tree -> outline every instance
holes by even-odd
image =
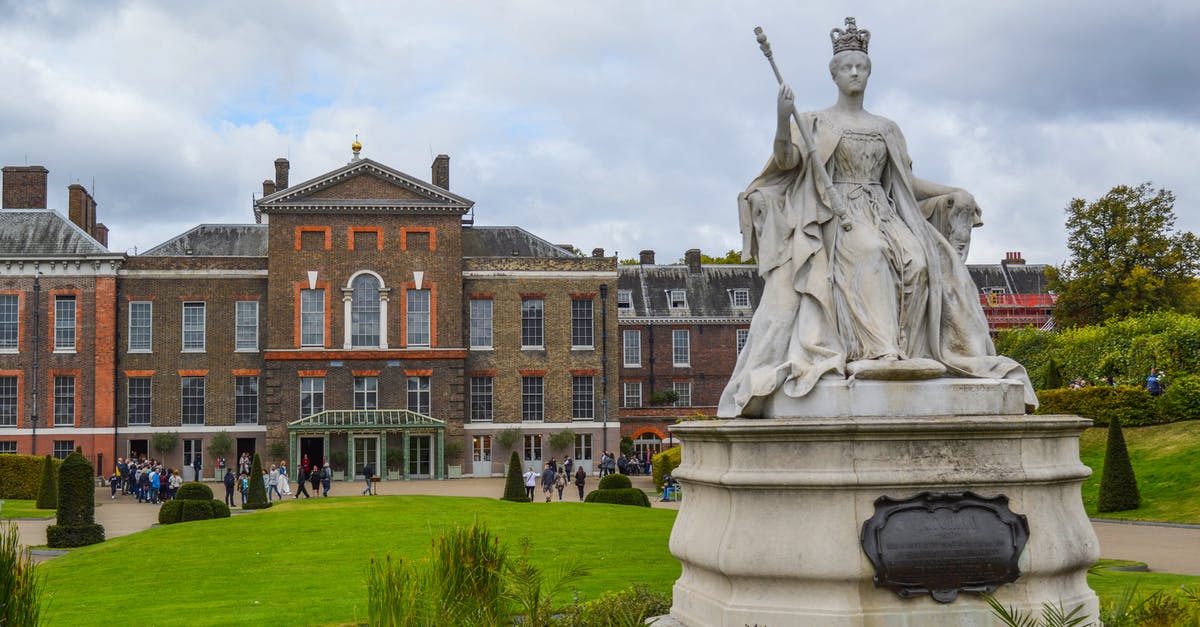
[[[160,461],[164,458],[177,447],[179,439],[179,433],[174,430],[169,432],[157,432],[152,435],[152,445],[154,449],[159,455]]]
[[[712,257],[701,253],[701,265],[752,265],[757,262],[752,258],[744,259],[739,251],[730,249],[722,257]],[[682,265],[686,263],[686,258],[681,258],[677,263]]]
[[[1099,323],[1111,318],[1123,318],[1132,314],[1158,310],[1189,310],[1194,302],[1195,286],[1192,277],[1200,266],[1200,242],[1192,232],[1175,232],[1174,194],[1166,189],[1153,190],[1149,182],[1136,187],[1118,186],[1093,203],[1074,198],[1066,207],[1069,261],[1061,267],[1048,269],[1048,288],[1059,295],[1054,316],[1059,325],[1078,326]]]
[[[1051,357],[1047,363],[1044,378],[1044,384],[1043,389],[1058,389],[1063,387],[1061,372],[1056,361]]]
[[[65,548],[85,546],[105,541],[104,527],[94,521],[95,497],[95,490],[93,482],[94,471],[92,466],[78,450],[69,455],[60,466],[58,480],[58,499],[55,524],[46,528],[47,545],[52,548]]]
[[[501,500],[520,502],[530,502],[524,487],[523,473],[520,459],[516,451],[512,451],[510,460],[506,477],[504,494]]]
[[[253,457],[252,462],[249,479],[249,492],[247,500],[242,505],[242,509],[265,509],[271,507],[272,503],[268,501],[265,487],[263,482],[262,473],[262,466],[259,454],[255,453]]]
[[[1140,504],[1140,494],[1118,417],[1114,415],[1109,422],[1107,442],[1098,499],[1097,511],[1102,513],[1137,509]]]
[[[214,460],[217,458],[225,458],[232,452],[234,444],[233,438],[228,431],[220,431],[214,435],[207,447],[209,453],[213,456]],[[214,466],[218,465],[214,461]]]
[[[37,509],[56,509],[58,500],[57,479],[51,455],[47,454],[44,458],[41,481],[39,488],[36,504]]]

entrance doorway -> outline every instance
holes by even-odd
[[[194,463],[198,461],[202,462],[202,440],[198,439],[183,439],[183,463],[182,476],[184,481],[201,481],[203,476],[197,476],[194,467]],[[203,466],[200,472],[203,473]]]
[[[476,477],[491,477],[492,473],[492,446],[491,435],[485,434],[473,436],[472,441],[473,452],[472,457],[473,464],[472,469],[472,474]]]
[[[409,439],[409,443],[407,459],[408,467],[408,477],[413,478],[432,478],[432,442],[433,436],[427,435],[411,435]]]
[[[367,463],[371,463],[374,469],[376,477],[380,474],[378,459],[378,437],[374,436],[367,437],[354,437],[354,453],[353,466],[354,472],[351,479],[361,476],[363,467]]]
[[[301,459],[307,455],[312,467],[319,469],[325,460],[324,441],[323,437],[302,437],[300,440],[300,451]]]
[[[129,446],[128,457],[136,460],[140,460],[148,456],[148,440],[144,439],[132,439],[128,441]]]
[[[236,455],[236,459],[240,460],[243,453],[247,454],[251,460],[255,454],[256,446],[256,438],[237,438]],[[234,464],[228,464],[230,465],[236,467]]]

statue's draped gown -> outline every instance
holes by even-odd
[[[814,139],[818,162],[825,167],[843,201],[852,230],[843,230],[803,153],[798,165],[784,169],[772,157],[761,175],[738,198],[746,256],[756,257],[765,288],[751,325],[749,336],[720,402],[718,416],[731,417],[754,412],[752,402],[780,390],[793,397],[805,396],[824,374],[844,375],[849,360],[929,358],[944,363],[950,376],[1009,378],[1024,383],[1026,405],[1036,406],[1036,400],[1023,367],[1008,358],[996,356],[973,281],[953,248],[922,214],[915,199],[910,162],[902,134],[892,121],[868,114],[855,128],[847,128],[824,112],[801,115]]]

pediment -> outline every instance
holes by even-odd
[[[407,212],[464,214],[473,206],[474,202],[407,174],[368,159],[362,159],[335,170],[264,197],[255,203],[256,212],[267,213],[327,212],[350,213],[368,212],[375,213]]]

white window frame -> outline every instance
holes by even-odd
[[[235,352],[258,352],[259,304],[258,300],[240,300],[235,302]]]
[[[153,396],[153,382],[151,377],[128,377],[127,382],[127,402],[126,413],[128,425],[150,425],[152,420]],[[133,396],[133,385],[134,381],[146,383],[146,395]],[[138,415],[135,421],[135,413],[140,413],[140,408],[135,412],[135,398],[140,406],[144,402],[145,416]]]
[[[153,301],[130,301],[129,305],[128,336],[128,353],[152,353],[153,339]],[[144,336],[144,341],[138,336]],[[144,312],[138,313],[143,308]],[[144,324],[141,323],[144,317]]]
[[[618,315],[633,315],[632,290],[620,289],[617,292],[617,307]]]
[[[320,413],[325,409],[325,377],[300,377],[300,395],[299,412],[300,418],[303,418]],[[305,398],[307,395],[309,399],[309,412],[305,414]]]
[[[469,417],[471,422],[492,422],[494,418],[494,377],[487,375],[473,375],[469,377],[468,386]],[[478,408],[479,414],[475,413]]]
[[[181,333],[182,351],[202,353],[206,351],[206,301],[185,301],[182,305],[181,315],[182,319]],[[189,322],[189,311],[194,313],[199,310],[199,322],[198,327],[195,319]]]
[[[521,422],[542,422],[545,418],[545,383],[543,375],[522,376],[521,399]]]
[[[575,462],[588,461],[592,459],[593,451],[593,434],[587,433],[577,433],[575,438],[574,455]]]
[[[571,382],[572,400],[572,419],[578,421],[588,421],[595,420],[596,411],[595,406],[595,377],[592,375],[572,376]]]
[[[356,411],[369,411],[378,409],[378,377],[374,376],[356,376],[354,379],[354,393],[353,406]]]
[[[670,290],[666,290],[669,309],[676,310],[684,310],[688,309],[687,293],[686,290],[680,289],[672,289]]]
[[[523,442],[523,453],[525,462],[541,461],[544,457],[544,446],[543,439],[541,434],[525,434]],[[530,456],[534,453],[538,454],[535,458]]]
[[[57,459],[64,459],[72,453],[75,449],[75,445],[74,440],[53,440],[53,456]]]
[[[350,283],[350,348],[378,348],[382,346],[384,315],[382,296],[383,285],[379,278],[368,272],[363,272],[354,277]]]
[[[623,407],[630,408],[638,408],[642,406],[642,383],[639,381],[627,381],[623,383],[622,397]],[[631,398],[634,401],[631,403]]]
[[[78,308],[78,303],[75,295],[55,295],[54,300],[55,311],[54,328],[54,351],[70,353],[76,351],[78,336],[77,330]],[[69,320],[69,324],[65,322]]]
[[[625,329],[622,333],[622,344],[623,366],[627,368],[641,368],[641,331],[637,329]]]
[[[406,383],[407,393],[407,409],[416,413],[424,415],[432,415],[432,388],[430,376],[409,376]]]
[[[672,363],[674,367],[690,367],[690,329],[672,329]]]
[[[692,381],[672,381],[672,389],[677,395],[677,399],[672,405],[676,407],[688,407],[692,406]]]
[[[545,300],[538,298],[521,299],[521,349],[526,350],[540,350],[545,348]],[[537,339],[537,343],[527,343],[525,339]],[[530,338],[527,338],[527,326]],[[537,303],[536,307],[532,303]],[[536,334],[536,338],[532,336]]]
[[[739,328],[735,330],[735,342],[736,354],[740,354],[744,347],[748,339],[750,329],[746,328]]]
[[[488,462],[492,461],[492,436],[489,434],[479,434],[472,437],[472,458],[474,462]]]
[[[21,296],[17,294],[0,294],[0,352],[18,352],[20,345],[20,314]]]
[[[0,454],[17,454],[17,445],[16,441],[12,440],[7,440],[3,441],[0,441]]]
[[[300,289],[300,343],[302,347],[323,347],[325,343],[325,326],[326,290],[322,288],[316,289]],[[319,310],[315,311],[311,309],[312,302],[306,302],[307,294],[320,294]]]
[[[571,299],[571,344],[573,350],[590,350],[594,349],[595,326],[593,301],[589,299]]]
[[[492,299],[469,299],[469,347],[473,350],[492,350],[494,341],[493,325],[494,315],[494,304]]]
[[[76,403],[79,383],[75,375],[55,375],[52,380],[53,408],[53,426],[74,426],[77,418],[78,410]],[[69,394],[64,394],[64,391],[69,388]]]
[[[0,388],[4,393],[0,397],[0,427],[16,427],[18,418],[20,398],[19,394],[20,386],[19,378],[13,375],[0,376],[0,380],[3,384]]]
[[[431,325],[432,313],[432,295],[430,289],[408,289],[406,293],[406,313],[407,317],[406,334],[406,345],[424,347],[432,345],[432,329]],[[424,301],[420,303],[421,297],[415,299],[424,308],[413,308],[415,295],[423,295]]]
[[[205,425],[206,419],[206,377],[202,376],[186,376],[180,378],[180,394],[181,425],[186,426],[192,425],[199,426]],[[199,419],[197,422],[194,417],[189,418],[188,413],[189,408],[188,399],[195,399],[195,397],[189,397],[185,395],[188,381],[198,381],[200,394],[199,397]]]
[[[249,376],[235,376],[235,424],[241,425],[250,424],[259,424],[260,420],[260,395],[259,386],[260,382],[258,376],[251,375]],[[240,400],[253,397],[253,420],[248,420],[240,412]],[[244,388],[239,386],[239,380],[253,380],[253,395],[240,393]]]
[[[750,295],[750,290],[745,288],[737,288],[729,290],[729,295],[731,306],[735,309],[747,309],[751,308]]]

